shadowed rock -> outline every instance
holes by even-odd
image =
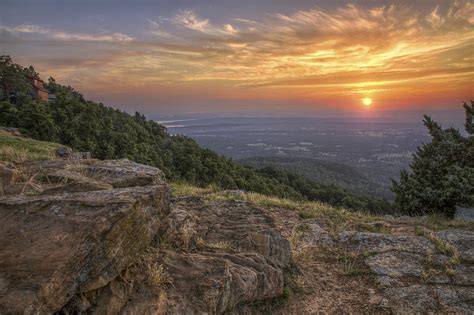
[[[28,196],[21,195],[0,199],[0,281],[0,313],[51,313],[57,311],[78,292],[92,290],[106,285],[131,264],[136,261],[154,239],[162,219],[169,211],[169,188],[162,182],[154,181],[153,185],[104,190],[70,193],[56,191],[54,195]],[[140,166],[128,162],[117,164],[112,178],[108,179],[103,175],[103,182],[130,182],[132,168],[141,169]],[[101,167],[101,161],[94,161],[93,167]],[[111,167],[111,162],[104,162],[105,169]],[[161,172],[156,169],[156,178],[160,178]],[[35,167],[42,168],[38,162]],[[66,164],[55,164],[59,167]],[[120,174],[125,174],[121,180]]]
[[[149,314],[153,313],[178,314],[221,314],[232,311],[237,306],[279,296],[283,293],[284,283],[283,270],[289,265],[291,254],[289,243],[275,228],[271,219],[259,208],[249,203],[233,202],[206,203],[199,198],[192,198],[173,204],[171,213],[163,224],[160,233],[162,248],[147,254],[140,268],[130,268],[130,272],[122,275],[105,287],[87,292],[80,296],[76,296],[63,310],[68,313],[88,312],[92,314],[115,313],[106,310],[111,309],[129,314]]]

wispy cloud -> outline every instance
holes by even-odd
[[[35,34],[44,35],[50,38],[58,40],[71,41],[89,41],[100,42],[121,43],[125,43],[133,41],[133,38],[125,34],[115,32],[111,33],[99,34],[75,33],[60,31],[55,30],[36,25],[30,25],[26,24],[13,27],[7,26],[0,26],[0,30],[15,34]]]
[[[207,19],[200,19],[193,11],[189,10],[182,10],[172,19],[175,24],[194,30],[203,32],[208,31],[209,27],[210,27],[209,20]]]
[[[36,35],[56,40],[77,42],[71,55],[75,56],[84,48],[83,41],[100,42],[107,44],[121,43],[120,49],[98,51],[101,63],[82,62],[74,68],[65,68],[60,72],[66,80],[77,75],[79,67],[82,73],[97,73],[95,81],[83,82],[85,89],[121,93],[132,88],[136,91],[160,91],[168,95],[187,95],[228,99],[265,98],[274,99],[289,98],[293,100],[354,99],[367,95],[384,99],[416,98],[420,95],[440,96],[451,95],[472,96],[472,83],[474,76],[472,49],[474,45],[474,5],[469,1],[455,0],[450,5],[426,7],[416,11],[410,5],[364,6],[349,5],[330,10],[315,7],[290,13],[272,13],[257,21],[244,17],[234,17],[217,22],[209,17],[204,17],[191,10],[182,10],[165,17],[146,19],[144,32],[133,37],[120,33],[93,34],[64,32],[33,25],[21,25],[13,27],[0,26],[0,30],[15,34]]]
[[[231,24],[217,25],[212,24],[209,19],[205,19],[198,16],[194,11],[190,10],[180,10],[176,15],[168,20],[174,24],[178,26],[196,31],[207,34],[214,35],[234,35],[239,32],[237,28]]]
[[[175,38],[175,36],[163,30],[163,28],[161,24],[162,22],[159,20],[153,20],[149,18],[146,18],[151,34],[161,37],[166,38]]]

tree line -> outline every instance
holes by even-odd
[[[6,91],[12,86],[17,87],[20,92],[28,89],[27,76],[38,75],[32,66],[25,68],[14,63],[9,56],[0,56],[0,126],[18,127],[24,134],[38,140],[57,142],[79,151],[90,151],[93,157],[101,159],[113,159],[124,158],[160,168],[170,181],[180,181],[203,187],[213,184],[224,189],[239,189],[298,200],[317,200],[336,206],[387,214],[395,209],[386,199],[351,193],[334,185],[323,185],[287,171],[270,167],[258,169],[243,165],[207,149],[202,148],[192,139],[185,136],[168,134],[166,128],[137,112],[133,115],[86,99],[71,87],[58,84],[52,77],[44,87],[56,96],[55,102],[45,103],[26,93],[16,93],[14,100]],[[420,213],[424,206],[450,213],[454,203],[470,204],[473,193],[472,186],[474,156],[473,149],[472,124],[473,104],[465,106],[471,120],[466,123],[470,137],[464,137],[457,131],[450,129],[444,130],[427,118],[426,123],[433,137],[433,144],[427,144],[419,150],[412,165],[413,173],[403,172],[400,183],[393,183],[399,207],[408,213]],[[435,191],[426,192],[427,186],[437,182]],[[435,162],[431,160],[432,154],[440,156]],[[442,191],[442,201],[434,197]],[[446,161],[442,156],[448,152],[450,158]],[[442,184],[437,183],[438,176],[443,176]],[[458,199],[471,193],[471,198]]]

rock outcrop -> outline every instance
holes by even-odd
[[[183,198],[172,203],[172,211],[163,223],[159,234],[161,245],[145,255],[142,261],[117,278],[105,288],[90,291],[78,296],[65,306],[64,311],[68,313],[76,313],[86,311],[94,314],[113,313],[118,310],[130,314],[164,313],[169,314],[222,314],[246,304],[279,296],[283,293],[284,283],[283,270],[289,265],[291,258],[290,244],[274,227],[271,219],[259,208],[247,203],[231,202],[207,203],[201,198]]]
[[[188,253],[176,255],[173,258],[165,255],[164,261],[171,273],[174,285],[169,294],[175,302],[170,308],[173,314],[184,314],[192,310],[202,313],[218,314],[231,310],[237,305],[280,296],[283,292],[284,284],[283,270],[289,266],[291,258],[291,250],[289,241],[283,238],[275,227],[271,218],[260,208],[248,203],[239,201],[205,202],[200,198],[185,198],[175,202],[163,235],[170,238],[169,244],[179,241],[172,246],[186,248]],[[193,266],[191,275],[189,266]]]
[[[164,216],[169,212],[169,190],[162,180],[161,172],[155,169],[155,173],[149,173],[151,185],[143,186],[132,185],[139,183],[127,179],[128,187],[80,192],[64,190],[49,194],[42,194],[11,196],[0,200],[0,281],[0,313],[51,313],[60,309],[77,292],[92,290],[107,284],[131,264],[136,261],[153,240]],[[75,176],[75,170],[66,170],[66,163],[39,162],[34,165],[23,167],[22,172],[40,172],[47,177],[51,169],[55,174],[61,170],[66,178]],[[131,175],[138,166],[128,161],[114,162],[115,168],[108,179],[104,174],[102,180],[113,182],[120,181],[120,174]],[[111,162],[89,161],[87,167],[103,168],[109,166]],[[85,182],[87,177],[82,174],[82,178]]]
[[[58,160],[28,162],[15,169],[10,165],[5,169],[6,196],[0,200],[0,313],[15,313],[30,314],[59,312],[65,314],[136,314],[155,313],[178,314],[222,314],[254,302],[281,296],[284,286],[284,270],[290,265],[291,253],[289,241],[282,237],[265,211],[252,204],[228,201],[212,203],[199,197],[179,199],[171,204],[169,189],[158,169],[124,160],[114,161],[84,160],[77,161]]]
[[[411,223],[397,222],[395,231],[404,225],[404,233],[390,233],[390,221],[386,222],[386,233],[361,232],[357,231],[344,231],[331,235],[325,228],[324,222],[319,223],[315,220],[306,220],[296,226],[298,247],[306,251],[305,255],[311,255],[311,251],[322,257],[329,258],[340,269],[335,273],[349,274],[360,286],[350,293],[365,299],[353,312],[376,312],[398,314],[448,313],[453,314],[471,314],[474,310],[474,259],[473,255],[474,245],[474,232],[456,229],[434,232],[423,228],[414,233],[409,233]],[[343,284],[342,277],[333,274],[329,278]]]
[[[172,199],[162,173],[158,169],[126,160],[104,161],[86,159],[25,162],[20,165],[0,163],[0,225],[0,314],[249,314],[267,311],[276,314],[351,313],[387,313],[391,314],[438,313],[472,314],[474,310],[474,231],[460,228],[431,230],[414,218],[374,217],[354,222],[337,209],[315,215],[312,219],[301,219],[295,211],[277,206],[263,208],[239,198],[246,194],[237,191],[218,194],[190,196]],[[276,305],[268,301],[285,293],[292,298]]]

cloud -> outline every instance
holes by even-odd
[[[233,35],[238,33],[238,31],[235,27],[230,24],[226,24],[221,26],[212,25],[208,19],[200,18],[196,13],[191,10],[180,10],[173,18],[169,19],[173,24],[189,29],[203,33],[211,35]]]
[[[244,17],[215,20],[200,16],[191,10],[182,10],[172,16],[146,19],[146,28],[142,36],[133,37],[119,33],[92,34],[63,32],[34,25],[21,25],[14,27],[0,27],[8,33],[42,37],[55,40],[56,48],[40,47],[51,52],[47,66],[54,65],[54,48],[61,54],[70,51],[68,57],[82,60],[69,67],[62,62],[55,70],[66,80],[78,79],[81,89],[107,93],[138,93],[154,87],[162,93],[173,90],[173,95],[208,98],[218,95],[232,99],[266,98],[271,99],[316,100],[328,97],[344,100],[369,95],[373,98],[403,98],[419,94],[472,96],[472,83],[474,76],[472,49],[474,42],[474,7],[470,1],[454,1],[447,5],[437,5],[416,9],[409,5],[363,6],[349,5],[330,10],[314,7],[289,13],[265,14],[258,22]],[[95,48],[96,62],[84,57],[96,40],[105,44]],[[33,40],[22,44],[39,47],[38,41]],[[80,80],[88,76],[95,79]]]
[[[13,27],[5,26],[0,26],[0,30],[6,31],[10,33],[17,34],[35,34],[44,35],[50,38],[58,40],[69,41],[85,41],[98,42],[121,43],[125,43],[133,41],[133,38],[125,34],[121,33],[90,34],[84,33],[74,33],[54,30],[36,25],[21,25]]]
[[[163,30],[162,23],[163,22],[159,20],[161,19],[156,20],[156,21],[149,18],[146,18],[146,20],[150,29],[151,34],[153,34],[153,35],[165,38],[175,38],[175,36]]]
[[[182,10],[173,18],[173,22],[178,25],[194,30],[203,32],[208,31],[209,26],[209,20],[207,19],[200,19],[193,11],[189,10]]]

